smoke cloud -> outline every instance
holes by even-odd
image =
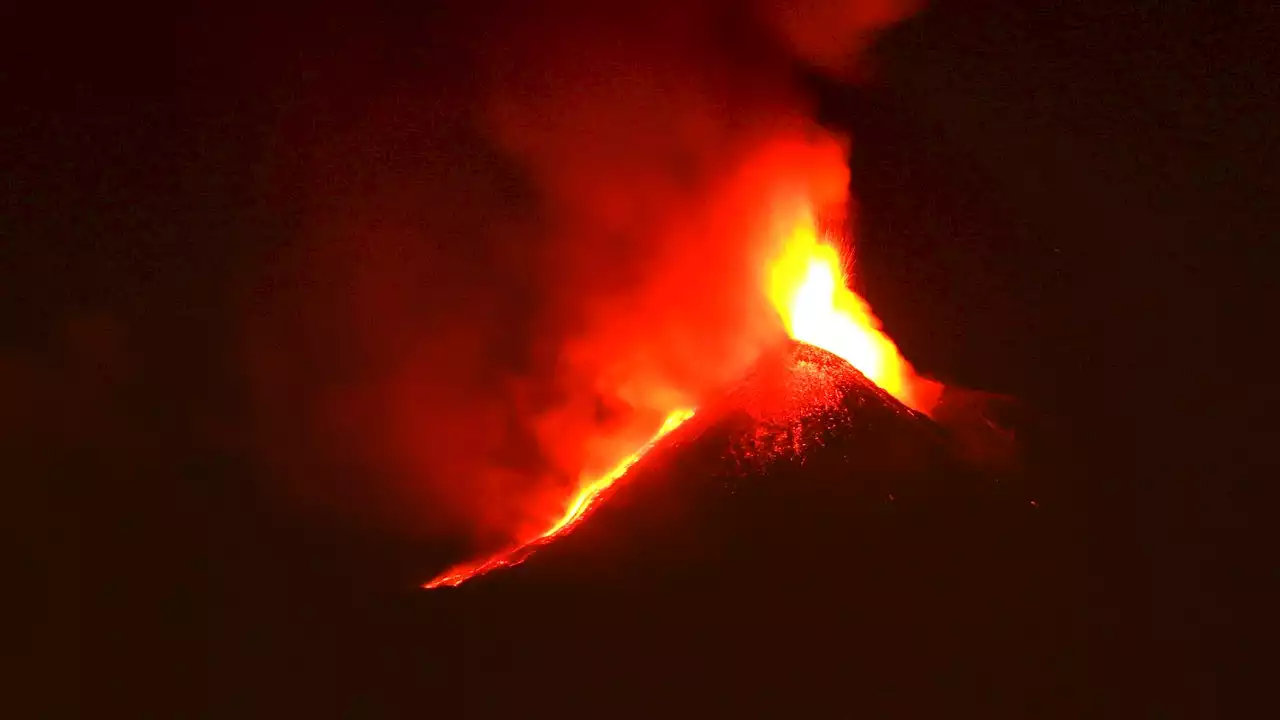
[[[791,82],[796,62],[843,69],[867,36],[911,9],[899,2],[649,3],[604,8],[587,3],[488,4],[441,19],[457,31],[430,30],[434,41],[392,70],[373,60],[354,70],[335,53],[333,73],[319,72],[283,118],[268,180],[293,218],[296,241],[255,285],[248,353],[257,408],[255,435],[271,467],[302,497],[417,533],[493,547],[544,528],[584,475],[599,472],[636,447],[675,408],[692,406],[736,377],[784,331],[760,289],[765,265],[779,241],[769,234],[772,212],[799,197],[839,210],[848,192],[845,143],[814,126],[806,97]]]

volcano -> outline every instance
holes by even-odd
[[[447,569],[425,585],[427,632],[417,637],[450,659],[457,687],[438,701],[471,715],[552,714],[562,717],[709,713],[786,716],[900,709],[908,699],[924,698],[930,717],[955,703],[984,705],[998,681],[1044,659],[1041,652],[1065,643],[1044,638],[1045,629],[1069,626],[1055,617],[1071,594],[1056,585],[1059,550],[1044,540],[1043,514],[1012,484],[969,461],[952,422],[934,422],[925,410],[942,417],[954,390],[917,376],[850,285],[840,243],[822,233],[807,206],[784,219],[780,254],[769,267],[767,293],[790,339],[766,348],[742,378],[690,409],[672,409],[652,438],[600,477],[585,477],[560,519],[541,534],[506,551]],[[1043,715],[1018,700],[1015,715]],[[439,666],[423,671],[448,686]]]
[[[669,556],[688,561],[709,549],[700,532],[685,537],[681,529],[706,526],[695,519],[700,513],[729,514],[724,520],[741,525],[742,535],[768,535],[769,518],[744,516],[739,508],[766,507],[795,495],[806,499],[802,512],[837,513],[902,498],[974,492],[975,476],[953,457],[944,432],[927,417],[905,406],[840,357],[807,343],[791,342],[765,355],[742,380],[694,416],[683,414],[649,446],[622,465],[613,485],[591,499],[585,513],[562,530],[560,526],[543,538],[492,558],[456,568],[426,586],[454,585],[500,568],[521,578],[527,574],[590,578],[591,583],[633,561],[630,550],[674,543],[688,545],[682,549],[671,548]],[[814,528],[822,528],[822,518],[814,517]],[[664,572],[659,566],[645,572]],[[741,543],[726,536],[724,542]]]
[[[891,397],[844,360],[815,346],[793,342],[762,358],[744,379],[648,449],[571,530],[529,547],[520,562],[423,595],[442,630],[429,641],[444,644],[460,660],[467,706],[485,713],[515,709],[514,700],[593,714],[592,697],[716,697],[716,707],[804,707],[807,701],[827,710],[846,685],[872,688],[881,693],[911,686],[927,664],[965,659],[973,664],[928,671],[952,684],[947,693],[988,686],[995,671],[984,657],[1034,657],[1034,652],[1000,650],[1012,638],[1035,639],[1020,629],[1028,615],[1023,592],[1012,592],[1001,568],[1017,567],[1018,585],[1043,583],[1026,538],[1035,536],[1035,508],[955,457],[945,429]],[[1038,599],[1032,612],[1045,613],[1050,603]]]

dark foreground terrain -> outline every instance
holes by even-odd
[[[594,714],[603,703],[612,714],[671,712],[860,714],[956,707],[1050,715],[1047,697],[1067,691],[1073,659],[1055,634],[1069,626],[1067,602],[1077,588],[1047,541],[1052,521],[1026,500],[970,473],[950,456],[942,430],[878,390],[844,362],[816,348],[798,345],[780,359],[769,359],[742,385],[664,440],[575,532],[532,556],[524,565],[421,598],[424,610],[459,622],[440,643],[460,659],[462,697],[474,708],[517,708],[528,701],[543,709]]]
[[[362,715],[420,707],[423,713],[568,717],[811,713],[833,715],[946,713],[955,708],[1019,716],[1073,715],[1062,705],[1091,682],[1075,633],[1084,589],[1072,556],[1056,543],[1054,510],[1032,505],[1025,484],[1000,484],[955,461],[942,429],[897,403],[836,357],[806,345],[764,361],[752,376],[658,444],[574,532],[540,549],[518,567],[496,571],[454,588],[425,591],[383,580],[384,593],[369,593],[368,565],[355,571],[367,577],[315,579],[283,608],[239,617],[218,633],[208,698],[217,706],[289,713],[305,708]]]
[[[482,576],[455,589],[420,590],[439,551],[294,520],[208,467],[210,493],[187,512],[92,539],[93,527],[67,518],[62,528],[63,568],[81,567],[79,577],[44,578],[45,588],[62,589],[41,612],[26,666],[39,682],[25,686],[34,710],[55,716],[109,709],[218,716],[490,716],[577,717],[711,714],[930,715],[961,710],[1008,716],[1073,716],[1105,698],[1095,683],[1087,574],[1064,540],[1053,503],[1031,503],[1034,486],[1025,477],[980,475],[956,460],[946,432],[877,389],[843,361],[813,347],[795,346],[762,362],[754,374],[657,445],[573,533],[537,551],[520,566]],[[98,513],[120,504],[102,495]]]

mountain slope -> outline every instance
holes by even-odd
[[[1064,639],[1045,636],[1063,629],[1070,593],[1061,586],[1038,510],[953,459],[942,428],[883,393],[845,362],[812,346],[794,345],[762,361],[746,379],[655,446],[573,532],[538,549],[523,564],[472,579],[461,586],[422,593],[421,608],[439,632],[421,641],[435,643],[456,666],[459,707],[477,714],[521,711],[562,715],[643,714],[676,708],[689,713],[695,698],[708,711],[812,711],[861,713],[881,707],[963,705],[1042,715],[1032,700],[1045,686],[1022,683],[1015,698],[1001,690],[1006,678],[1063,660]],[[635,697],[635,707],[617,708],[617,697]]]

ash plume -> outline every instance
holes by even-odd
[[[649,436],[663,416],[731,382],[785,333],[760,289],[764,262],[775,248],[769,222],[778,205],[801,197],[838,216],[848,200],[847,143],[818,128],[792,74],[799,62],[844,73],[871,33],[911,11],[910,3],[813,2],[599,3],[486,3],[432,18],[431,38],[408,57],[392,57],[377,44],[383,29],[353,30],[283,114],[268,180],[296,221],[296,243],[257,281],[247,355],[257,405],[255,438],[291,494],[411,532],[490,546],[510,541],[555,516],[581,476],[606,468]]]

